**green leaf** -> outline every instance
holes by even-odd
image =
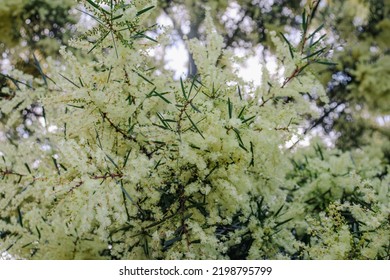
[[[237,128],[233,128],[234,133],[235,132],[237,139],[239,143],[239,146],[243,149],[248,152],[248,151],[245,146],[240,135],[240,133],[238,129]]]
[[[74,8],[80,12],[85,14],[89,16],[98,22],[102,25],[104,26],[105,25],[103,21],[102,21],[98,18],[91,14],[87,12],[77,8]]]
[[[123,164],[123,168],[125,168],[129,158],[130,154],[132,150],[131,148],[130,148],[125,157]]]
[[[95,128],[97,143],[98,147],[101,149],[103,149],[102,146],[98,132],[96,128]]]
[[[172,129],[167,121],[161,114],[157,112],[158,113],[156,113],[158,117],[162,123],[164,128],[167,129],[172,130]]]
[[[144,253],[148,258],[149,256],[149,246],[148,241],[146,236],[145,235],[144,240],[143,249]]]
[[[327,36],[327,34],[323,34],[319,39],[314,42],[313,41],[314,37],[312,37],[309,45],[309,49],[312,49]]]
[[[142,32],[136,32],[136,34],[130,37],[133,39],[136,39],[145,38],[156,43],[158,43],[158,41],[154,39],[149,36],[148,36]],[[125,29],[123,30],[125,30],[129,29],[127,28]]]
[[[162,162],[162,158],[160,158],[157,162],[154,167],[155,171],[161,164],[162,166],[161,160]]]
[[[294,58],[294,49],[292,45],[291,44],[284,35],[284,34],[280,32],[280,34],[286,43],[288,44],[289,50],[291,57],[292,58]]]
[[[182,92],[183,95],[185,100],[188,100],[188,98],[185,91],[184,84],[182,78],[180,78],[180,81]]]
[[[58,74],[70,83],[75,86],[75,87],[80,88],[79,86],[69,79],[60,73]]]
[[[117,59],[118,57],[119,59],[117,48],[115,39],[114,34],[114,33],[111,29],[111,35],[113,42],[114,47]]]
[[[0,73],[0,76],[2,76],[7,79],[8,79],[15,85],[18,90],[20,90],[19,83],[24,85],[27,86],[27,87],[32,89],[33,87],[29,85],[28,84],[18,80],[8,75],[3,75],[5,74]]]
[[[292,218],[288,218],[290,219],[287,219],[281,222],[276,223],[276,225],[274,226],[274,230],[275,229],[284,224],[294,219]]]
[[[88,3],[98,10],[103,12],[107,14],[107,15],[111,15],[111,13],[107,11],[97,4],[91,0],[86,0]]]
[[[151,96],[157,96],[162,99],[162,100],[168,104],[171,104],[171,102],[163,96],[170,93],[169,92],[159,93],[154,89],[153,94],[152,92]]]
[[[307,22],[306,11],[304,8],[302,15],[302,28],[305,33],[307,29]]]
[[[213,167],[210,171],[205,177],[204,180],[206,180],[219,166],[218,162],[216,165],[216,166]]]
[[[321,1],[316,1],[315,4],[316,5],[312,8],[310,16],[310,21],[313,19],[316,13],[317,9],[318,8]]]
[[[23,225],[23,220],[22,213],[19,206],[17,207],[18,217],[18,221],[20,225],[23,229],[24,226]]]
[[[243,113],[246,107],[246,105],[244,106],[243,107],[238,115],[238,117],[240,120],[242,116],[243,118]]]
[[[46,116],[46,111],[44,106],[42,106],[42,115],[44,122],[44,126],[47,127]]]
[[[111,21],[114,21],[123,17],[123,14],[120,14],[120,15],[113,17],[112,17]]]
[[[38,239],[41,239],[41,233],[37,226],[34,228],[36,228],[38,235]]]
[[[23,100],[17,103],[12,109],[14,112],[16,110],[24,103],[25,99],[23,99]]]
[[[279,213],[280,213],[284,206],[284,204],[282,204],[280,208],[275,212],[274,217],[278,217]]]
[[[108,84],[110,80],[112,69],[113,68],[111,65],[109,71],[108,76],[106,82]]]
[[[195,107],[191,101],[190,104],[191,106],[196,112],[201,113],[201,112],[196,106]]]
[[[143,9],[137,12],[136,16],[138,17],[139,16],[154,8],[156,6],[150,6],[148,7]]]
[[[243,120],[242,123],[245,123],[255,118],[257,116],[255,115],[253,116]]]
[[[154,85],[154,83],[145,77],[141,74],[134,70],[132,71],[134,72],[140,77],[147,82],[152,85]]]
[[[81,77],[79,77],[79,80],[81,87],[84,87],[84,85],[81,79]]]
[[[192,125],[198,133],[204,140],[205,138],[194,122],[192,120],[188,114],[187,113],[186,111],[185,113]]]
[[[197,82],[195,81],[199,82],[197,79],[197,75],[194,75],[193,79],[192,80],[188,95],[188,99],[190,97],[192,90],[194,87],[196,88],[195,82]],[[198,91],[199,93],[199,90]]]
[[[242,100],[242,96],[240,87],[238,86],[237,85],[238,94],[240,98],[240,100]]]
[[[322,48],[312,53],[307,55],[306,57],[302,58],[303,59],[307,59],[314,56],[322,54],[326,49],[326,47]]]
[[[108,36],[108,34],[112,33],[109,31],[103,35],[100,39],[96,41],[94,45],[87,53],[87,54],[91,53],[103,40]]]
[[[39,62],[34,53],[32,53],[34,60],[35,65],[37,69],[42,77],[42,78],[44,82],[46,87],[48,85],[47,80],[48,79],[54,83],[55,84],[56,84],[53,80],[44,73]]]
[[[163,250],[167,250],[170,247],[176,242],[181,240],[182,238],[182,236],[180,235],[176,237],[175,237],[164,242],[163,249]]]
[[[326,61],[324,61],[316,60],[315,63],[326,65],[333,66],[337,65],[337,63]]]
[[[307,39],[310,39],[312,37],[318,32],[325,26],[325,24],[321,24],[318,28],[309,35]]]
[[[121,180],[120,182],[120,186],[122,191],[125,195],[130,201],[132,204],[135,204],[134,201],[128,193],[124,188],[123,186],[123,182]]]
[[[107,154],[106,155],[106,156],[109,160],[115,167],[117,170],[120,170],[118,166],[111,157]]]
[[[146,93],[147,98],[149,98],[155,95],[152,94],[155,92],[156,87],[154,87],[147,95]]]
[[[233,118],[232,117],[233,105],[230,100],[230,98],[228,98],[228,109],[229,119]]]
[[[131,121],[131,117],[129,117],[128,120],[128,128],[129,126],[127,133],[129,134],[133,131],[135,124],[134,122],[132,125]]]
[[[70,104],[65,104],[68,106],[80,109],[84,109],[85,108],[82,104],[81,106]]]
[[[254,153],[253,144],[251,140],[250,142],[250,146],[251,156],[251,160],[249,166],[252,166],[253,168],[254,164]]]
[[[31,174],[31,170],[28,164],[26,163],[24,164],[30,174]]]
[[[53,156],[52,159],[55,167],[57,171],[57,174],[60,175],[61,175],[60,170],[58,166],[57,161]]]
[[[314,147],[314,148],[316,152],[320,157],[320,158],[323,162],[324,158],[323,153],[320,145],[318,144],[317,143]]]

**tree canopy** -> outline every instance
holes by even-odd
[[[276,0],[198,1],[181,0],[153,1],[148,0],[4,1],[0,8],[1,49],[3,56],[0,78],[0,252],[10,252],[16,258],[39,259],[390,259],[390,213],[389,44],[389,1],[358,0],[336,1],[325,0],[295,1]],[[187,61],[187,72],[176,80],[174,70],[166,68],[166,53],[179,42],[183,44],[189,56],[177,58]],[[252,82],[238,72],[248,58],[255,56],[259,65],[258,81]],[[272,71],[265,65],[272,60],[276,70]]]

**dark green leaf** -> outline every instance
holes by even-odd
[[[249,166],[254,166],[254,153],[253,144],[251,140],[250,144],[251,158],[251,160]]]
[[[280,208],[275,212],[274,217],[277,217],[283,208],[284,206],[284,204],[282,204]]]
[[[33,54],[34,61],[39,72],[40,73],[45,84],[47,87],[47,81],[46,76],[43,72],[39,62],[34,53]]]
[[[205,138],[202,134],[201,132],[196,125],[192,120],[188,114],[187,113],[186,111],[185,113],[192,125],[198,133],[204,140]]]
[[[25,162],[25,166],[30,174],[31,174],[31,169],[30,169],[28,164],[26,163]]]
[[[274,227],[275,229],[280,226],[294,219],[292,218],[288,218],[290,219],[287,219],[281,222],[276,223],[276,225]]]
[[[289,50],[291,57],[292,58],[294,58],[294,53],[293,49],[294,50],[292,45],[291,44],[284,35],[284,34],[280,32],[280,34],[286,43],[288,44]]]
[[[129,149],[129,150],[126,155],[124,160],[123,167],[123,168],[126,167],[127,162],[129,158],[130,154],[132,150],[133,149]]]
[[[246,105],[244,106],[243,107],[238,115],[238,118],[240,118],[240,120],[242,116],[243,118],[243,113],[246,107]]]
[[[154,85],[154,83],[139,73],[134,70],[133,70],[136,74],[147,82],[152,85]]]
[[[107,15],[111,15],[110,12],[107,11],[97,4],[91,0],[86,0],[88,3],[98,10],[103,12],[107,14]]]
[[[18,217],[18,221],[21,227],[23,227],[23,220],[22,213],[19,206],[18,208],[17,206]]]
[[[92,52],[110,33],[110,31],[106,32],[101,38],[98,39],[100,40],[97,40],[92,48],[87,52],[88,54]]]
[[[100,19],[89,13],[80,9],[76,8],[76,10],[80,11],[80,12],[85,14],[89,16],[94,19],[102,25],[104,26],[104,21],[103,23]]]
[[[303,32],[306,32],[307,28],[307,22],[306,11],[304,8],[302,15],[302,26]]]
[[[238,94],[240,98],[240,100],[242,100],[242,96],[240,87],[238,86],[237,85],[238,93]]]
[[[155,90],[153,96],[157,96],[162,99],[162,100],[168,104],[172,103],[168,100],[168,99],[163,96],[170,93],[168,92],[163,93],[159,93],[156,91]]]
[[[209,173],[205,176],[204,180],[206,180],[219,166],[217,162],[217,165],[213,167]]]
[[[115,167],[118,171],[119,169],[119,167],[118,166],[111,157],[107,154],[106,155],[106,156],[109,160]]]
[[[81,86],[84,87],[84,85],[80,77],[79,76],[79,81]]]
[[[239,130],[237,128],[233,128],[234,133],[235,132],[237,139],[239,143],[239,146],[243,149],[248,152],[248,150],[246,149],[244,144],[241,138]]]
[[[302,59],[307,59],[314,56],[318,55],[324,52],[325,49],[326,51],[326,47],[325,47],[323,48],[322,48],[310,54],[309,54],[305,57]]]
[[[256,116],[255,115],[253,116],[243,120],[242,123],[245,123],[255,118]]]
[[[162,159],[161,157],[155,165],[154,167],[155,171],[160,165],[163,165],[161,163]]]
[[[36,225],[36,229],[38,234],[38,239],[42,238],[41,237],[41,235],[40,231]]]
[[[321,24],[318,28],[309,35],[307,39],[310,39],[312,37],[318,32],[325,26],[325,24]]]
[[[56,158],[52,157],[53,162],[59,176],[60,175],[61,175],[59,167],[57,163],[57,162]]]
[[[149,247],[147,238],[145,235],[144,240],[143,249],[146,256],[149,257]]]
[[[114,32],[113,31],[109,32],[111,33],[111,35],[113,42],[114,47],[117,59],[118,58],[119,58],[117,49],[116,42],[114,35]]]
[[[111,65],[109,71],[108,76],[106,82],[107,83],[109,83],[112,70],[112,66]]]
[[[228,109],[229,119],[233,118],[232,117],[233,105],[230,100],[230,98],[228,98]]]
[[[163,249],[164,250],[168,249],[171,246],[176,242],[182,239],[181,235],[180,235],[176,237],[168,240],[164,242]]]
[[[136,17],[137,15],[137,17],[150,10],[154,8],[156,6],[150,6],[148,7],[143,9],[137,12]]]
[[[191,107],[196,111],[196,112],[201,113],[201,112],[198,108],[194,106],[192,102],[190,102]]]
[[[68,106],[80,109],[84,109],[86,107],[83,106],[79,106],[71,104],[65,104]]]
[[[16,110],[24,103],[25,99],[23,99],[23,100],[19,102],[12,108],[14,112]]]
[[[185,100],[188,100],[188,98],[185,91],[184,84],[182,78],[180,78],[180,81],[182,92],[183,95]]]
[[[163,116],[159,113],[157,113],[158,118],[159,118],[163,125],[166,129],[171,129],[170,125],[169,124]]]
[[[69,79],[60,73],[58,74],[70,83],[74,85],[75,87],[80,88],[79,86]]]
[[[327,36],[327,34],[323,34],[319,39],[314,42],[312,42],[314,37],[312,37],[309,45],[309,48],[312,49]]]
[[[99,148],[102,149],[102,146],[98,132],[96,129],[97,128],[95,128],[97,143]]]

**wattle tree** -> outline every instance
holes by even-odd
[[[389,259],[390,179],[382,137],[372,138],[372,145],[346,150],[328,147],[320,139],[312,139],[308,147],[292,145],[308,120],[319,119],[321,110],[329,108],[326,90],[318,77],[322,69],[336,65],[327,58],[330,48],[323,39],[323,25],[315,26],[314,21],[320,1],[310,1],[303,9],[299,43],[291,42],[284,34],[269,30],[265,33],[272,42],[274,54],[283,64],[283,76],[272,75],[263,67],[261,84],[257,86],[239,77],[234,66],[239,60],[232,51],[224,48],[224,40],[214,23],[211,8],[205,5],[203,27],[207,32],[204,38],[187,39],[186,44],[196,66],[196,73],[177,79],[159,63],[156,53],[170,41],[169,30],[151,23],[160,8],[155,1],[80,1],[83,15],[93,19],[94,25],[74,36],[60,51],[61,58],[33,54],[33,63],[39,74],[35,76],[15,69],[4,75],[6,85],[2,87],[0,119],[0,248],[17,258],[36,259]],[[28,131],[17,134],[22,112],[33,104],[37,119],[29,122]]]

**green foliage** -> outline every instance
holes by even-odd
[[[367,146],[361,149],[357,149],[346,152],[326,149],[322,144],[316,143],[311,147],[294,155],[292,162],[294,167],[288,176],[295,183],[290,193],[291,202],[301,207],[301,219],[294,229],[297,238],[305,243],[305,247],[299,256],[303,258],[320,259],[389,259],[389,234],[390,230],[389,211],[390,200],[388,167],[383,151],[378,147]]]
[[[197,75],[174,81],[170,72],[156,66],[153,52],[170,34],[152,36],[155,25],[150,25],[148,16],[158,7],[152,1],[86,1],[83,12],[98,22],[95,28],[69,42],[72,48],[86,54],[82,62],[69,47],[61,47],[62,62],[47,58],[48,67],[43,70],[41,60],[34,56],[34,64],[40,74],[35,77],[15,70],[6,75],[8,86],[2,90],[1,108],[0,213],[0,249],[20,258],[53,259],[389,259],[389,186],[388,163],[382,149],[370,147],[346,152],[326,148],[316,141],[307,149],[290,150],[284,145],[295,137],[306,119],[317,116],[315,105],[308,96],[315,95],[326,103],[325,91],[313,74],[307,71],[315,63],[330,64],[323,57],[326,50],[319,32],[324,27],[312,27],[312,21],[319,1],[312,1],[302,16],[302,37],[297,47],[275,32],[268,32],[276,48],[276,56],[284,59],[286,76],[283,82],[263,71],[263,85],[255,87],[239,78],[232,69],[234,59],[231,52],[223,49],[223,40],[212,20],[211,11],[206,8],[204,24],[208,35],[203,39],[189,39],[187,43],[198,68]],[[40,119],[42,124],[34,123],[30,137],[16,139],[12,136],[21,108],[36,101],[42,108]]]

